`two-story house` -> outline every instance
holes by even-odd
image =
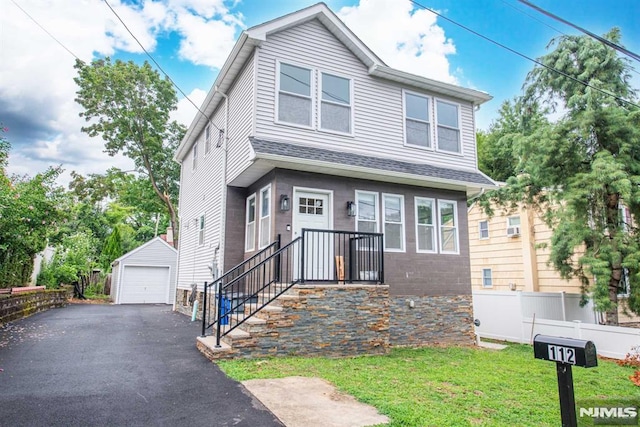
[[[466,199],[496,184],[477,170],[474,114],[479,105],[492,98],[487,94],[387,67],[323,2],[243,31],[174,156],[182,164],[179,210],[181,219],[176,308],[185,312],[190,285],[212,281],[212,271],[219,276],[245,261],[254,263],[281,248],[294,247],[277,253],[277,262],[260,272],[273,278],[259,283],[242,268],[241,278],[258,290],[270,283],[338,287],[344,289],[365,285],[385,290],[383,329],[389,334],[388,345],[399,345],[473,341],[469,252]],[[337,317],[340,307],[317,318]],[[249,295],[246,282],[235,294]],[[327,290],[322,297],[333,298]],[[209,310],[214,292],[206,305]]]

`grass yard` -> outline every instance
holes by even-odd
[[[482,349],[452,347],[447,348],[395,349],[385,356],[368,356],[338,359],[293,357],[275,359],[226,361],[218,363],[223,371],[236,380],[298,376],[318,377],[328,380],[341,390],[354,396],[359,400],[372,405],[391,419],[391,426],[560,426],[560,416],[555,363],[533,359],[532,346],[514,344],[501,351]],[[575,399],[624,397],[636,399],[640,397],[640,388],[632,384],[628,378],[633,372],[631,368],[622,367],[610,361],[599,360],[596,368],[573,368]]]

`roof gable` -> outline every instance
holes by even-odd
[[[177,254],[177,250],[159,236],[152,239],[140,246],[130,251],[113,261],[112,264],[113,265],[129,257],[150,247],[153,245],[158,244],[163,245]]]

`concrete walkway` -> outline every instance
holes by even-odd
[[[0,327],[0,425],[17,426],[253,426],[267,427],[283,424],[240,384],[231,380],[196,350],[193,338],[199,334],[199,325],[186,316],[172,312],[169,305],[72,305],[65,308],[55,309]]]

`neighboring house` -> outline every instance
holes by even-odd
[[[390,68],[370,50],[325,5],[321,3],[243,31],[176,152],[175,159],[181,163],[180,226],[177,309],[189,313],[186,303],[192,283],[212,282],[211,271],[223,273],[269,247],[281,236],[280,247],[286,247],[307,229],[330,230],[315,240],[308,236],[303,246],[293,248],[290,262],[279,264],[277,280],[289,283],[358,283],[383,282],[389,292],[385,307],[391,344],[473,341],[471,291],[466,206],[467,198],[496,185],[476,168],[475,112],[479,105],[492,98],[486,93],[449,84]],[[350,231],[351,253],[331,242],[343,238],[335,230]],[[369,233],[383,233],[384,244],[364,243]],[[370,266],[350,255],[356,253],[369,255]]]
[[[177,258],[177,251],[161,237],[156,237],[112,262],[111,300],[116,304],[153,303],[172,304],[175,299],[176,288]]]
[[[581,284],[579,278],[563,279],[549,262],[552,231],[536,211],[522,206],[512,210],[494,207],[494,215],[489,217],[477,203],[473,203],[468,211],[471,278],[473,290],[543,292],[563,292],[575,294],[581,294]],[[639,321],[634,317],[625,316],[623,310],[625,294],[621,296],[620,313],[620,322]]]

